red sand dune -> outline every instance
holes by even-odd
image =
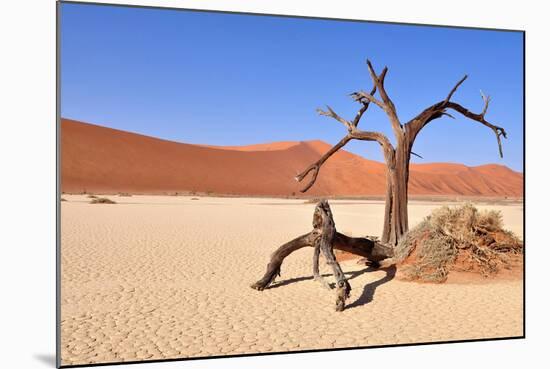
[[[327,150],[331,146],[323,141],[285,142],[236,147],[221,147],[178,143],[62,118],[61,125],[61,184],[63,192],[76,193],[84,192],[111,193],[121,192],[138,193],[210,192],[220,194],[257,195],[297,195],[304,184],[295,182],[294,177]],[[523,193],[523,175],[504,166],[492,164],[469,168],[463,164],[434,163],[411,165],[409,193],[413,195],[452,195],[510,197],[521,197]],[[381,195],[385,193],[385,167],[382,163],[366,159],[345,151],[340,151],[328,160],[321,169],[316,183],[306,194],[311,195]]]
[[[251,145],[243,146],[225,146],[203,145],[199,145],[199,146],[225,150],[250,151],[273,151],[287,149],[298,144],[298,142],[294,141],[283,141],[279,142],[276,142],[260,144]]]

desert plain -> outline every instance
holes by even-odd
[[[399,280],[390,269],[375,269],[360,265],[354,260],[343,261],[341,265],[353,288],[344,312],[334,312],[334,294],[312,280],[312,248],[301,249],[287,258],[282,266],[281,275],[271,287],[260,293],[248,286],[262,276],[270,255],[279,245],[310,230],[314,204],[305,204],[304,199],[186,196],[107,195],[117,204],[91,204],[87,195],[64,195],[61,205],[61,356],[63,365],[177,358],[203,357],[270,352],[282,352],[318,349],[521,336],[523,332],[523,281],[520,277],[465,283],[426,284]],[[375,200],[330,200],[338,231],[354,236],[379,235],[382,228],[384,202]],[[493,209],[502,211],[505,227],[523,237],[523,207],[521,202],[480,203],[475,204],[480,209]],[[409,222],[413,227],[435,208],[445,204],[441,202],[410,200],[409,205]],[[321,272],[330,281],[334,281],[327,266],[322,261]]]

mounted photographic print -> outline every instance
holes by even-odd
[[[87,365],[279,353],[524,337],[524,32],[270,15],[62,2],[58,4],[58,350],[58,366]]]

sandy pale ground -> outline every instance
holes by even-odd
[[[334,294],[311,280],[312,248],[296,251],[283,265],[281,276],[272,288],[259,293],[248,286],[262,276],[271,251],[283,243],[310,230],[314,205],[304,205],[301,200],[200,198],[160,196],[110,197],[119,203],[114,205],[91,205],[85,196],[65,195],[61,213],[62,283],[61,349],[63,365],[150,359],[177,358],[264,352],[277,352],[357,346],[514,336],[522,336],[523,312],[521,279],[481,284],[420,284],[400,281],[384,270],[372,271],[349,260],[342,264],[353,289],[346,310],[340,314],[334,311]],[[383,202],[373,201],[341,201],[331,201],[338,230],[355,236],[379,234],[382,227]],[[522,205],[478,206],[502,210],[506,227],[522,235]],[[410,224],[416,224],[438,204],[426,202],[410,202]],[[323,263],[322,273],[330,270]]]

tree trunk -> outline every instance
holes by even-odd
[[[399,241],[408,230],[408,188],[410,149],[407,139],[403,138],[398,144],[394,155],[386,155],[386,188],[385,207],[384,224],[381,242],[393,246],[397,245]]]
[[[296,181],[301,181],[312,171],[310,182],[300,191],[304,192],[313,186],[318,176],[321,166],[334,154],[352,140],[360,140],[377,142],[382,148],[387,168],[384,225],[382,233],[381,242],[394,247],[408,230],[408,216],[407,211],[409,168],[410,154],[416,155],[411,151],[415,139],[419,133],[428,123],[444,116],[455,119],[447,110],[451,109],[491,129],[496,136],[500,156],[503,156],[501,141],[501,137],[507,138],[505,130],[486,121],[485,116],[491,98],[481,93],[484,104],[482,111],[478,114],[472,112],[457,103],[451,101],[451,98],[458,88],[466,79],[467,75],[462,78],[452,89],[445,99],[430,106],[408,122],[403,125],[399,120],[395,106],[387,93],[384,84],[388,67],[384,68],[380,74],[376,74],[371,63],[368,59],[367,64],[374,86],[369,94],[362,91],[352,93],[351,97],[362,105],[352,121],[343,118],[327,105],[327,111],[318,109],[319,114],[333,118],[346,127],[347,133],[341,140],[316,161],[295,177]],[[397,144],[395,149],[387,136],[380,132],[366,131],[358,129],[358,124],[372,102],[381,108],[388,116]],[[375,97],[377,91],[382,100]]]

